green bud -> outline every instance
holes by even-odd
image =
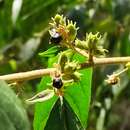
[[[55,20],[56,24],[59,24],[63,18],[64,17],[58,14],[57,13],[55,17],[54,18],[54,22]]]
[[[62,54],[59,60],[59,63],[61,67],[61,70],[63,73],[65,65],[68,60],[68,57],[64,54]]]
[[[92,53],[90,54],[94,56],[95,55],[103,55],[107,52],[109,52],[105,49],[104,49],[101,43],[101,39],[102,41],[101,36],[101,34],[100,36],[98,31],[96,34],[94,34],[90,33],[86,35],[86,40],[88,48],[88,50],[87,48],[88,52]]]
[[[67,27],[69,39],[70,41],[74,41],[76,37],[77,33],[76,23],[73,24],[71,20],[71,22],[68,21],[68,23]]]
[[[86,51],[88,48],[88,46],[86,41],[82,41],[78,39],[76,39],[75,42],[75,46],[81,49],[85,49]]]
[[[61,71],[64,72],[64,69],[67,62],[68,64],[68,62],[71,58],[73,54],[73,50],[69,49],[65,51],[64,51],[59,54],[58,65],[59,63],[61,67]]]
[[[101,46],[98,47],[93,51],[94,56],[95,55],[106,55],[104,54],[108,52],[109,51],[105,49]]]
[[[78,63],[73,61],[74,62],[70,62],[66,63],[64,70],[64,73],[74,73],[77,69],[81,68],[80,67]]]
[[[68,74],[63,75],[63,79],[66,80],[74,80],[74,82],[76,82],[80,80],[82,74],[76,71],[74,73]]]
[[[88,48],[93,50],[93,49],[97,48],[99,40],[101,39],[101,35],[100,37],[99,32],[95,34],[91,34],[93,33],[91,31],[90,33],[86,35],[86,39],[88,46]]]

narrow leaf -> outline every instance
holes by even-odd
[[[39,56],[44,57],[51,57],[55,55],[57,51],[58,52],[59,51],[59,47],[58,46],[54,46],[52,47],[47,50],[43,52],[39,53]]]
[[[22,0],[15,0],[13,1],[12,10],[12,20],[13,24],[15,24],[21,10],[22,4]]]
[[[106,110],[103,108],[101,108],[99,116],[97,120],[96,129],[97,130],[103,130],[104,129],[104,125],[106,113]]]

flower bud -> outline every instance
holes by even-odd
[[[70,41],[74,41],[76,37],[77,33],[77,30],[75,22],[73,25],[72,21],[68,23],[67,27],[69,39]]]
[[[88,46],[86,41],[82,41],[78,39],[76,39],[75,42],[75,46],[81,49],[85,49],[86,51],[88,48]]]
[[[90,33],[86,35],[86,39],[88,46],[88,48],[93,50],[93,49],[97,48],[99,40],[100,40],[101,36],[99,36],[99,32],[95,34]]]
[[[55,21],[58,26],[63,18],[61,15],[57,14],[56,15],[54,18],[54,22]]]
[[[66,64],[64,68],[64,72],[67,73],[73,73],[78,69],[79,69],[80,66],[79,66],[77,62],[70,62],[66,63]]]

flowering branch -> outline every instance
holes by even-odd
[[[0,76],[0,80],[4,80],[9,83],[18,82],[30,80],[34,79],[39,78],[45,75],[49,75],[53,72],[56,71],[56,68],[48,68],[46,69],[33,70],[31,71],[23,72],[11,74],[3,75]],[[127,64],[125,63],[130,62],[130,57],[114,57],[110,58],[95,58],[94,57],[93,62],[91,62],[81,63],[80,66],[81,66],[80,69],[91,67],[94,67],[100,65],[104,65],[119,64]]]

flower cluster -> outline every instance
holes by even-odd
[[[30,99],[26,100],[30,103],[40,102],[52,98],[54,95],[55,94],[61,97],[64,95],[64,90],[68,83],[70,85],[71,83],[78,82],[80,79],[81,75],[78,70],[80,69],[80,66],[78,62],[74,60],[71,60],[75,50],[81,54],[80,49],[86,53],[88,54],[88,59],[91,58],[96,55],[100,55],[104,54],[106,50],[100,45],[100,41],[101,37],[99,34],[99,33],[94,34],[90,33],[86,35],[86,39],[84,40],[79,40],[77,37],[77,32],[78,28],[76,27],[76,23],[71,22],[73,21],[68,20],[64,17],[61,15],[57,14],[51,21],[50,24],[50,28],[49,32],[51,37],[50,38],[50,43],[55,43],[53,44],[59,45],[65,48],[65,50],[67,46],[68,49],[61,52],[59,53],[58,57],[58,61],[55,65],[56,70],[53,74],[49,75],[52,77],[52,82],[50,83],[51,89],[44,90],[36,95]],[[48,55],[53,55],[50,53],[57,51],[57,48],[54,48],[53,46],[53,48],[39,55],[47,56]]]
[[[66,18],[61,15],[57,14],[53,19],[52,17],[52,21],[50,23],[50,28],[49,32],[51,36],[50,41],[52,43],[57,44],[61,44],[59,45],[70,47],[71,45],[74,41],[76,37],[78,28],[76,28],[76,23],[71,22],[73,21],[67,20],[66,19]]]
[[[103,48],[104,47],[100,44],[101,42],[100,43],[101,37],[101,36],[98,31],[96,34],[94,34],[91,32],[88,34],[86,34],[86,38],[87,39],[83,40],[76,39],[75,42],[76,47],[80,48],[81,49],[85,50],[89,53],[92,53],[90,54],[94,56],[99,55],[104,55],[107,50]]]

